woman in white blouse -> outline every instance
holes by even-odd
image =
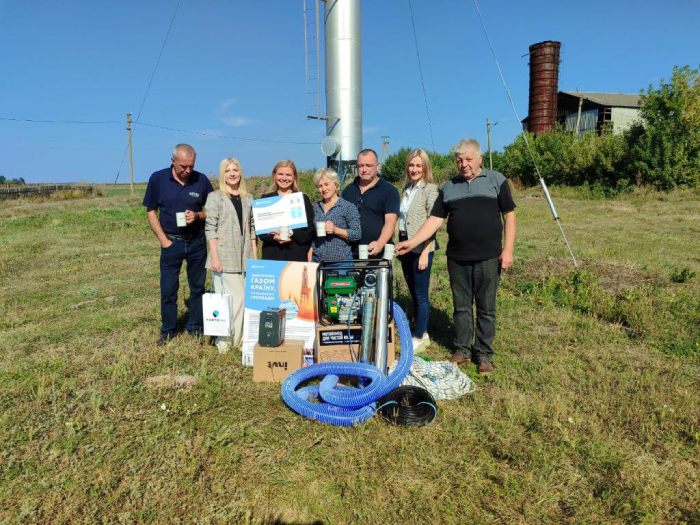
[[[433,182],[431,165],[427,152],[422,149],[415,149],[408,154],[405,166],[405,183],[403,188],[399,219],[399,240],[403,241],[413,237],[430,215],[434,203],[438,196],[438,188]],[[414,324],[412,332],[414,352],[423,351],[430,343],[427,328],[430,310],[428,296],[431,270],[434,251],[437,247],[435,236],[413,250],[399,257],[406,282],[412,298],[414,315]]]

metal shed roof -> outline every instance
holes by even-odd
[[[603,106],[618,107],[623,107],[640,108],[640,95],[636,94],[608,93],[573,92],[572,92],[562,91],[561,93],[574,97],[583,99]]]

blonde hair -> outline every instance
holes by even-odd
[[[340,193],[340,183],[339,178],[336,172],[329,168],[321,168],[314,173],[313,182],[314,186],[317,187],[321,179],[325,177],[335,184],[336,188],[336,194],[339,195]]]
[[[422,160],[423,166],[423,173],[422,180],[428,183],[433,183],[432,166],[429,157],[426,151],[420,148],[418,148],[413,150],[407,155],[405,165],[405,182],[410,183],[410,178],[408,169],[410,161],[416,157],[418,157]]]
[[[275,178],[275,176],[279,168],[283,168],[284,167],[292,169],[294,179],[292,185],[292,191],[296,192],[300,191],[298,185],[298,176],[297,169],[293,161],[289,160],[280,160],[274,165],[271,176],[271,182],[267,192],[276,192],[278,188]]]
[[[233,158],[225,158],[220,162],[219,169],[219,190],[225,193],[228,193],[226,189],[227,187],[225,179],[225,171],[231,163],[238,168],[240,176],[240,180],[238,189],[240,196],[247,195],[247,190],[245,185],[245,181],[242,169],[240,163],[237,159]]]

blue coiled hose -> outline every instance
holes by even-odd
[[[339,426],[356,426],[373,417],[376,407],[374,402],[399,386],[409,371],[413,361],[412,337],[406,315],[397,303],[393,304],[393,314],[401,344],[401,356],[394,371],[387,377],[373,365],[362,363],[340,362],[329,362],[312,365],[295,371],[282,383],[281,394],[284,402],[293,410],[306,418]],[[339,375],[365,378],[369,384],[362,388],[350,388],[337,385]],[[321,384],[298,388],[303,382],[323,376]]]

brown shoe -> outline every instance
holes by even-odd
[[[471,358],[459,352],[455,352],[450,359],[450,361],[458,365],[459,365],[470,362]]]
[[[479,361],[478,370],[478,374],[483,376],[488,375],[494,371],[494,366],[490,360],[483,358]]]

